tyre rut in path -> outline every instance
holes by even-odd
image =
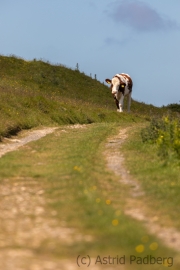
[[[141,187],[141,185],[130,175],[128,171],[124,166],[124,158],[120,151],[120,147],[125,141],[128,137],[128,132],[133,127],[121,129],[118,135],[109,138],[106,144],[105,156],[107,161],[107,165],[109,169],[113,171],[114,173],[120,177],[120,183],[124,184],[129,186],[129,195],[126,200],[126,205],[124,210],[125,214],[137,220],[141,221],[150,233],[156,235],[166,246],[175,250],[176,251],[180,252],[180,233],[177,229],[173,228],[165,227],[159,224],[156,216],[151,215],[153,209],[148,209],[148,208],[143,200],[143,196],[145,196],[145,194]]]

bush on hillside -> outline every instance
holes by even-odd
[[[156,144],[158,148],[158,153],[162,158],[166,158],[170,156],[174,156],[179,159],[180,159],[180,120],[177,118],[171,118],[167,116],[160,119],[153,119],[150,124],[150,126],[142,130],[141,133],[142,141],[145,142]]]
[[[165,107],[169,109],[172,111],[180,113],[180,104],[174,103],[172,104],[170,104]]]

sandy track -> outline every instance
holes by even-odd
[[[16,138],[4,138],[4,143],[1,143],[0,146],[0,157],[9,152],[13,151],[26,144],[32,141],[35,141],[55,131],[56,127],[50,128],[49,126],[48,128],[44,128],[39,130],[27,131],[23,132],[21,136],[19,136]]]

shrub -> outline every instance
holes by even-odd
[[[141,134],[142,140],[143,142],[154,143],[155,143],[158,138],[159,134],[159,130],[163,130],[164,128],[164,124],[162,120],[160,119],[153,118],[150,123],[150,126],[145,128],[141,130]]]
[[[172,103],[174,104],[170,104],[166,106],[166,107],[172,111],[180,113],[180,104],[176,103]]]
[[[170,119],[170,117],[166,116],[161,119],[157,120],[158,119],[153,119],[150,124],[150,126],[142,130],[141,133],[142,141],[144,142],[153,143],[157,145],[158,147],[158,153],[162,158],[166,158],[173,155],[174,156],[179,159],[180,159],[180,122],[178,118],[174,118]]]

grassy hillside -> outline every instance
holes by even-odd
[[[40,125],[55,125],[80,123],[107,122],[138,121],[141,119],[149,119],[151,115],[158,115],[163,113],[167,108],[159,108],[134,101],[132,103],[132,108],[133,114],[121,114],[117,113],[115,104],[108,87],[78,71],[70,69],[60,65],[53,65],[40,61],[26,61],[12,56],[10,57],[0,56],[0,110],[1,114],[0,129],[0,136],[6,136],[9,134],[15,133],[19,130],[34,127]],[[134,98],[136,94],[134,91]]]

